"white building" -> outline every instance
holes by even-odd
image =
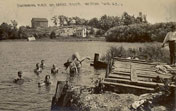
[[[87,29],[85,28],[79,28],[81,29],[77,29],[76,32],[76,36],[79,37],[86,37],[87,35]]]

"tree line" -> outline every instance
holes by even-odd
[[[174,22],[170,22],[166,23],[161,23],[151,24],[147,23],[139,24],[135,24],[123,26],[114,27],[110,29],[106,32],[106,41],[113,42],[150,42],[155,41],[162,42],[167,33],[173,29],[176,30],[176,23]]]
[[[104,15],[99,18],[99,19],[95,17],[89,20],[83,19],[85,18],[73,17],[67,17],[63,15],[60,15],[52,17],[51,19],[56,26],[58,25],[61,26],[68,26],[73,24],[76,25],[86,25],[96,28],[106,31],[111,28],[115,26],[128,25],[133,24],[148,23],[147,20],[146,15],[141,12],[138,13],[140,14],[136,17],[133,15],[131,15],[126,12],[124,12],[121,17],[117,16],[110,16]]]
[[[146,15],[141,12],[135,17],[134,15],[131,15],[126,12],[125,12],[120,16],[112,16],[104,15],[99,18],[95,17],[89,20],[83,19],[85,18],[75,17],[67,17],[63,15],[61,15],[55,16],[51,18],[55,26],[67,26],[72,25],[85,26],[89,26],[93,29],[94,27],[99,29],[95,34],[93,30],[90,31],[90,34],[94,35],[102,36],[106,35],[106,41],[121,42],[146,42],[157,41],[161,42],[164,38],[168,31],[169,32],[172,28],[176,29],[176,23],[174,22],[162,23],[150,24],[147,20],[147,15]],[[12,19],[10,24],[4,23],[3,22],[0,26],[0,39],[20,39],[28,37],[27,32],[31,31],[32,32],[38,33],[37,31],[28,26],[21,26],[17,29],[18,22]],[[54,28],[50,27],[51,31]],[[40,36],[43,37],[43,36],[44,35]]]

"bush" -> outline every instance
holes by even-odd
[[[0,26],[0,39],[17,39],[18,37],[18,29],[13,27],[12,26],[12,25],[6,23],[2,23]]]
[[[106,32],[106,41],[113,42],[148,42],[155,41],[162,42],[167,33],[168,32],[172,30],[173,27],[176,31],[176,23],[172,22],[168,22],[170,23],[160,23],[152,25],[150,24],[136,24],[125,26],[120,26],[112,28]]]
[[[121,47],[112,47],[107,51],[106,55],[105,55],[100,59],[107,61],[112,58],[115,57],[120,57],[125,58],[129,57],[136,58],[136,57],[142,60],[150,61],[161,62],[169,63],[169,54],[168,50],[162,49],[160,45],[157,45],[151,44],[149,45],[144,45],[143,47],[135,48],[124,49],[121,45]]]
[[[51,40],[52,39],[56,38],[56,35],[54,31],[52,31],[50,35]]]
[[[103,36],[105,32],[105,31],[100,29],[100,31],[99,29],[96,33],[97,38],[99,36]]]

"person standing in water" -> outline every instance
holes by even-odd
[[[176,60],[175,56],[176,46],[175,40],[176,42],[176,33],[174,25],[172,28],[171,26],[171,31],[167,33],[167,34],[163,42],[162,47],[164,47],[167,42],[169,45],[170,59],[170,64],[173,65],[175,64],[175,58]]]
[[[18,78],[14,80],[14,83],[23,84],[24,83],[24,79],[22,78],[22,74],[23,72],[22,71],[18,71]]]
[[[45,67],[45,65],[44,60],[41,60],[40,68],[44,69]]]
[[[81,59],[81,58],[78,52],[77,52],[73,54],[72,55],[70,58],[68,58],[66,63],[64,63],[65,68],[66,66],[66,71],[69,67],[70,73],[74,73],[72,72],[76,73],[79,73],[80,71],[81,66],[82,68],[82,62],[87,59],[91,59],[89,57],[85,57]]]
[[[57,69],[55,64],[53,64],[53,66],[51,70],[51,74],[57,74],[58,72],[58,67]]]
[[[39,67],[39,63],[36,64],[36,69],[34,69],[34,71],[38,76],[42,71],[43,70]]]
[[[51,85],[52,82],[50,81],[50,77],[51,76],[47,75],[46,74],[44,82],[42,83],[39,82],[38,85],[38,87],[45,86],[43,85],[47,86]]]

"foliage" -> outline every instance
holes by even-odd
[[[106,32],[106,40],[111,42],[146,42],[157,41],[162,42],[167,33],[168,32],[172,30],[173,27],[176,31],[176,23],[172,22],[168,22],[170,23],[164,23],[150,24],[146,23],[136,24],[121,26],[114,27],[110,29]]]
[[[16,28],[17,24],[15,26],[13,23],[13,27],[11,24],[3,23],[0,25],[0,39],[17,39],[18,37],[18,29]]]
[[[56,34],[53,30],[50,35],[51,40],[52,39],[56,38]]]
[[[99,36],[103,36],[105,32],[105,31],[100,29],[100,31],[99,29],[96,33],[97,38]]]
[[[53,21],[54,25],[58,26],[57,25],[58,23],[58,19],[57,16],[55,16],[50,19]]]
[[[95,32],[92,26],[89,33],[91,35],[95,34]]]
[[[55,25],[60,24],[60,26],[69,25],[73,25],[71,24],[78,25],[88,25],[92,27],[98,28],[103,30],[106,31],[111,28],[115,26],[126,25],[128,25],[138,23],[138,24],[141,23],[147,23],[146,15],[143,15],[142,12],[139,12],[139,15],[136,17],[130,15],[126,12],[125,11],[121,17],[117,16],[110,16],[104,15],[99,18],[101,19],[95,18],[95,17],[89,20],[87,20],[83,18],[77,17],[78,16],[74,17],[67,17],[63,15],[60,15],[52,17],[51,19]]]
[[[102,58],[104,60],[109,60],[111,58],[116,57],[129,58],[127,57],[135,58],[139,58],[141,60],[151,61],[158,62],[162,62],[169,63],[169,54],[168,50],[162,49],[160,45],[156,44],[147,44],[149,45],[145,45],[142,47],[136,48],[132,48],[124,49],[124,47],[120,46],[122,47],[110,47],[110,48],[107,52]]]
[[[20,39],[28,38],[27,37],[27,33],[26,35],[27,28],[24,26],[20,26],[19,28],[18,35]]]

